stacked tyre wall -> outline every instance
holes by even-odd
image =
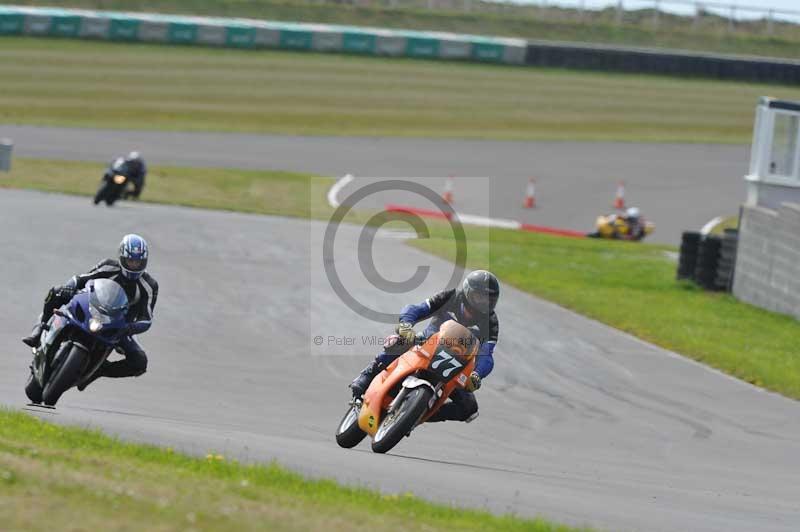
[[[703,235],[698,232],[683,232],[678,265],[677,278],[694,281],[706,290],[731,291],[738,241],[738,229],[726,229],[723,237],[712,235]]]
[[[736,257],[733,292],[737,298],[755,305],[774,311],[792,315],[800,319],[800,204],[785,203],[776,211],[760,207],[745,206],[742,210],[738,248]]]

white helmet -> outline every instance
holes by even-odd
[[[626,217],[630,218],[637,219],[641,216],[639,208],[635,207],[631,207],[627,209],[626,213]]]

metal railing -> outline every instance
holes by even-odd
[[[307,0],[318,3],[334,3],[364,6],[417,9],[452,12],[487,13],[534,18],[547,21],[591,23],[617,25],[639,25],[653,30],[670,29],[700,30],[712,28],[724,32],[734,32],[738,30],[769,35],[790,32],[800,37],[800,10],[792,10],[730,3],[713,0],[587,0]]]

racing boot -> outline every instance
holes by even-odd
[[[83,382],[77,386],[78,391],[82,392],[93,382],[99,378],[103,376],[103,371],[106,364],[97,369],[94,373],[88,380]]]
[[[358,398],[363,395],[376,375],[382,371],[386,366],[377,360],[377,359],[372,361],[369,365],[365,367],[349,386],[352,392],[354,397]]]
[[[43,324],[40,322],[34,326],[32,331],[30,335],[22,338],[22,342],[32,348],[38,348],[40,344],[40,339],[43,328]]]

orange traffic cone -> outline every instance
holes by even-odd
[[[526,193],[524,203],[524,208],[535,208],[536,204],[535,193],[535,178],[530,178],[526,189]]]
[[[442,199],[447,203],[453,203],[453,176],[448,177],[445,183],[444,191],[442,195]]]
[[[614,203],[614,208],[621,210],[625,208],[625,201],[624,197],[625,193],[625,186],[624,181],[620,181],[617,188],[616,195]]]

